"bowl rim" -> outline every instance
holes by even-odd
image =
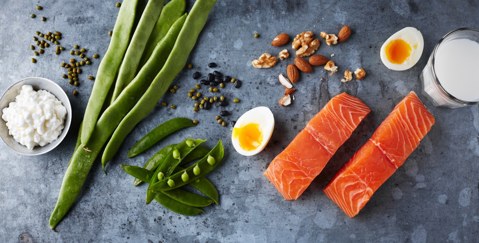
[[[31,156],[41,155],[49,152],[56,148],[64,139],[68,133],[70,128],[73,114],[70,100],[68,96],[62,87],[55,82],[47,78],[31,76],[29,76],[14,82],[5,89],[0,98],[0,101],[4,100],[6,95],[16,86],[20,83],[31,80],[39,80],[44,83],[48,83],[54,87],[59,92],[53,92],[51,89],[45,88],[34,89],[37,91],[41,89],[41,90],[45,90],[52,94],[57,99],[60,101],[67,111],[67,115],[64,121],[64,126],[60,134],[57,139],[52,142],[41,147],[36,146],[30,152],[26,152],[20,151],[12,147],[6,140],[5,136],[0,136],[0,138],[8,148],[20,155]],[[60,99],[55,93],[60,93],[64,99]],[[0,122],[6,123],[1,117],[0,118]],[[18,145],[25,146],[15,141],[17,140],[13,139]],[[13,101],[7,101],[7,108],[9,104]],[[12,137],[8,132],[6,135]],[[40,148],[45,148],[42,150],[36,150]],[[26,85],[32,85],[30,84],[23,84]]]

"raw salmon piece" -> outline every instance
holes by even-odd
[[[435,121],[434,117],[426,108],[414,92],[410,92],[394,109],[385,120],[377,129],[372,136],[371,139],[383,152],[397,168],[401,166],[412,152],[416,149],[422,139],[429,131]]]
[[[332,180],[324,190],[325,194],[332,200],[350,217],[357,215],[370,199],[375,191],[396,171],[396,168],[382,152],[371,141],[367,141],[365,145],[360,148],[352,158]]]
[[[324,190],[325,194],[339,206],[349,217],[355,217],[370,199],[374,193],[404,162],[419,144],[420,140],[428,133],[434,123],[434,118],[422,103],[414,92],[410,92],[394,109],[378,128],[369,140],[356,153],[351,159],[337,174],[326,187]]]
[[[286,200],[296,200],[304,192],[314,179],[323,170],[327,163],[337,150],[351,135],[354,130],[370,111],[368,107],[357,98],[343,93],[332,98],[320,112],[312,118],[306,126],[293,140],[270,164],[264,174],[269,181],[273,184]]]

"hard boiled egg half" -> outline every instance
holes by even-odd
[[[424,45],[424,40],[422,35],[420,31],[415,28],[411,27],[407,27],[402,29],[395,33],[386,40],[382,46],[380,52],[380,56],[383,63],[389,69],[397,71],[401,71],[409,69],[415,65],[419,60],[422,54]]]
[[[232,132],[232,142],[233,146],[238,153],[245,156],[250,156],[255,155],[262,151],[265,148],[271,137],[273,132],[275,123],[273,114],[269,108],[261,106],[252,109],[244,113],[236,122]]]

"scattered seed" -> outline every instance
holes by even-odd
[[[162,103],[161,101],[161,106],[165,107],[168,106],[168,103],[164,101]]]
[[[201,77],[201,73],[200,72],[196,72],[194,73],[193,74],[193,79],[199,79]]]
[[[32,58],[31,61],[33,63],[37,63],[37,60],[34,58]]]
[[[254,38],[260,38],[260,34],[258,32],[254,32],[253,35]]]
[[[40,49],[39,52],[40,54],[44,54],[45,52],[45,50],[44,49]]]
[[[225,88],[225,84],[223,83],[221,83],[219,84],[220,88]]]
[[[113,35],[113,31],[109,31],[108,34],[110,37]]]
[[[212,62],[208,64],[209,69],[210,68],[215,68],[219,66],[215,63],[213,62]]]
[[[121,2],[116,2],[115,6],[118,8],[122,7],[121,6]]]
[[[36,14],[31,14],[31,18],[36,18]]]
[[[234,84],[235,89],[236,88],[240,88],[242,85],[242,81],[240,80],[236,80]]]
[[[233,101],[235,103],[239,103],[240,101],[240,99],[238,98],[234,98]]]
[[[172,109],[176,109],[178,107],[175,105],[170,105],[171,110]]]
[[[76,90],[73,90],[73,95],[76,96],[80,93]]]
[[[90,76],[89,74],[88,79],[93,81],[94,79],[95,81],[95,77],[91,75]]]
[[[43,16],[41,19],[44,23],[45,22],[47,21],[47,18]]]
[[[35,46],[33,45],[30,46],[31,50],[35,50]]]
[[[36,5],[36,9],[40,11],[43,10],[43,7],[39,5]]]
[[[74,84],[74,86],[78,87],[79,86],[79,82],[77,81],[75,81]]]
[[[220,113],[221,116],[227,116],[231,115],[231,112],[230,112],[226,110],[222,110]]]
[[[193,124],[197,125],[198,123],[199,125],[199,121],[196,119],[194,119],[193,122]]]
[[[34,55],[37,56],[41,55],[40,54],[38,51],[34,51]]]
[[[221,125],[224,127],[228,126],[227,125],[226,121],[222,121]]]
[[[97,53],[95,53],[93,56],[93,58],[97,59],[101,56]]]

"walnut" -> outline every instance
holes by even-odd
[[[306,57],[312,55],[315,51],[319,49],[320,45],[320,43],[319,39],[315,39],[314,37],[314,33],[311,31],[306,31],[296,35],[292,43],[292,48],[296,50],[296,55],[302,57]]]
[[[279,59],[283,60],[289,58],[290,55],[287,49],[283,49],[283,50],[279,52],[278,57]]]
[[[353,73],[348,69],[347,68],[344,72],[344,78],[340,80],[342,81],[340,82],[344,82],[343,83],[351,81],[353,77],[352,76]]]
[[[332,75],[338,71],[338,67],[335,65],[334,61],[331,60],[327,62],[324,67],[325,70],[331,72],[328,74]]]
[[[326,43],[328,46],[335,45],[338,43],[338,37],[334,34],[328,34],[324,32],[321,32],[320,35],[324,40],[325,38]]]
[[[257,59],[252,61],[252,66],[255,68],[270,68],[274,66],[277,62],[277,58],[268,53],[264,53]]]
[[[358,80],[363,80],[366,76],[367,73],[366,72],[363,68],[359,68],[354,71],[355,77]]]

